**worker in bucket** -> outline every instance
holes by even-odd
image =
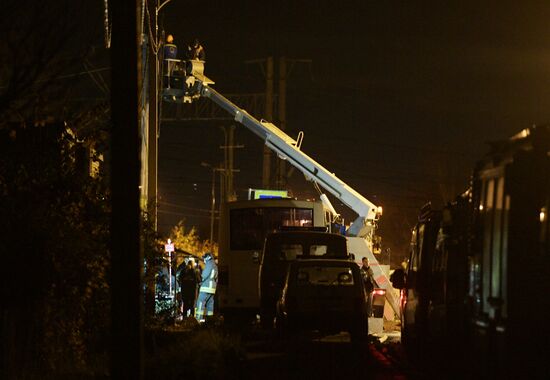
[[[177,47],[174,42],[174,38],[172,34],[168,34],[166,38],[166,42],[164,45],[164,59],[176,59],[177,57]]]
[[[190,59],[197,60],[205,61],[205,50],[197,38],[195,38],[192,45],[189,48]]]
[[[164,67],[165,73],[165,87],[168,88],[175,87],[173,81],[173,75],[176,68],[177,48],[175,44],[173,35],[167,35],[163,53],[164,55],[165,69]]]
[[[199,294],[196,305],[195,312],[195,318],[200,322],[204,322],[207,317],[213,316],[214,310],[214,298],[216,290],[218,274],[218,269],[213,256],[210,252],[204,254],[203,258],[205,265],[201,277],[201,282],[199,290]]]

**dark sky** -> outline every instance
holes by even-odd
[[[362,194],[386,209],[380,228],[385,243],[394,250],[401,250],[420,206],[429,199],[439,204],[466,189],[472,164],[485,152],[485,141],[505,138],[528,126],[550,121],[550,2],[478,2],[344,1],[344,5],[322,1],[213,1],[193,2],[174,0],[163,8],[164,26],[180,46],[197,36],[206,48],[208,76],[216,81],[215,87],[222,93],[261,91],[262,77],[258,70],[243,64],[245,60],[269,56],[312,59],[311,68],[296,65],[288,83],[288,133],[294,137],[301,129],[306,133],[302,149]],[[161,228],[169,227],[176,212],[202,216],[186,218],[190,224],[198,224],[204,236],[208,234],[208,214],[200,210],[209,209],[210,171],[200,167],[200,161],[220,162],[223,137],[218,123],[187,123],[162,126],[161,137],[160,188],[161,202],[178,204],[181,208],[165,209],[173,214],[161,214]],[[237,128],[237,140],[247,146],[237,152],[237,187],[242,190],[260,184],[262,142],[242,127]],[[291,182],[294,192],[314,193],[297,174]]]

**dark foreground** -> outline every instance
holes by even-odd
[[[351,343],[349,335],[345,333],[324,337],[313,334],[302,334],[283,340],[277,338],[275,332],[257,328],[237,329],[228,329],[219,326],[201,327],[185,332],[167,332],[155,338],[154,349],[148,356],[146,379],[252,379],[257,380],[280,379],[426,379],[434,377],[445,379],[453,377],[440,371],[430,374],[411,365],[402,349],[397,336],[379,338],[372,336],[364,343]]]

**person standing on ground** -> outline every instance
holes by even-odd
[[[199,291],[199,294],[195,311],[195,318],[200,322],[205,322],[205,318],[213,316],[214,308],[214,298],[217,286],[218,268],[212,254],[208,251],[203,257],[205,265],[201,277],[201,283]]]
[[[367,312],[370,317],[372,313],[372,293],[374,289],[375,285],[374,274],[372,268],[370,268],[368,258],[364,256],[362,260],[362,265],[360,270],[363,280],[367,294]]]
[[[182,313],[184,317],[193,316],[194,314],[194,308],[197,292],[197,288],[200,281],[200,277],[194,266],[194,260],[190,257],[187,262],[186,267],[181,271],[179,279],[181,289],[182,305]]]

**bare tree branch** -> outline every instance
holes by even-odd
[[[30,0],[5,0],[0,17],[0,125],[14,119],[19,114],[31,120],[43,105],[47,105],[49,109],[56,109],[62,106],[61,101],[75,81],[67,80],[63,81],[56,79],[63,74],[82,66],[83,59],[90,52],[90,48],[95,40],[101,40],[101,4],[89,4],[65,0],[51,0],[38,3]],[[97,19],[90,16],[98,14]]]

